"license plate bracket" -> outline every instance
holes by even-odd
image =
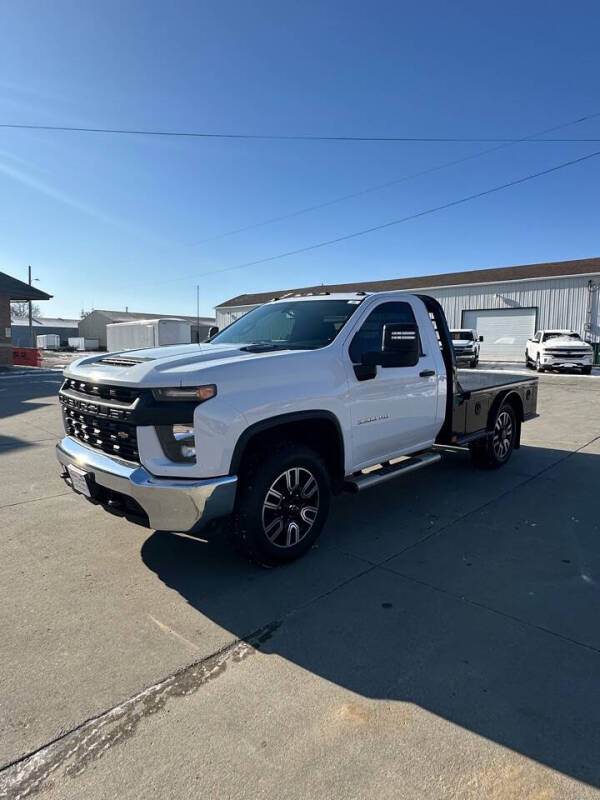
[[[72,488],[77,492],[89,498],[92,496],[91,487],[91,483],[93,479],[93,475],[73,465],[68,465],[67,469],[71,483]]]

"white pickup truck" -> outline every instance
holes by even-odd
[[[468,363],[470,368],[475,369],[479,363],[480,349],[480,344],[483,340],[483,336],[479,336],[475,330],[471,329],[451,329],[450,333],[458,365],[464,362]]]
[[[532,339],[528,340],[526,345],[525,360],[526,366],[536,368],[539,373],[549,369],[581,369],[583,374],[591,374],[593,357],[593,351],[591,346],[582,340],[578,333],[571,330],[554,329],[537,331]]]
[[[325,523],[332,493],[357,492],[440,460],[446,447],[469,447],[475,466],[492,469],[504,465],[520,443],[521,422],[536,415],[537,379],[502,373],[471,372],[457,377],[454,351],[443,310],[437,301],[427,296],[392,292],[379,294],[354,293],[275,299],[239,319],[206,342],[83,357],[67,368],[60,395],[66,435],[56,447],[64,478],[75,491],[113,512],[158,529],[193,533],[212,520],[228,516],[232,537],[248,556],[264,565],[296,559],[312,545]]]

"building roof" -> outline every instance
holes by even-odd
[[[45,327],[60,328],[77,329],[79,324],[79,320],[75,319],[54,318],[38,317],[32,317],[32,323],[33,327]],[[22,318],[17,319],[13,318],[10,325],[17,326],[21,325],[28,326],[29,322],[27,318],[21,319]]]
[[[173,318],[182,319],[193,324],[199,320],[200,324],[210,325],[214,323],[214,317],[199,317],[187,315],[171,314],[163,314],[140,312],[119,311],[95,309],[89,314],[96,314],[103,315],[106,319],[108,323],[136,321],[137,320],[149,320],[169,318]]]
[[[492,283],[529,279],[539,279],[590,274],[600,274],[600,258],[585,259],[473,270],[416,277],[326,285],[321,285],[252,294],[243,294],[219,304],[217,308],[262,304],[274,298],[289,294],[307,295],[312,293],[364,291],[370,292],[423,289],[465,285]]]
[[[9,295],[10,300],[15,302],[33,300],[31,301],[42,300],[49,300],[52,296],[42,291],[3,272],[0,272],[0,295]]]

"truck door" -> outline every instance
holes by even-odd
[[[376,376],[360,380],[353,367],[360,364],[363,353],[381,349],[384,325],[392,323],[417,324],[411,303],[404,301],[387,301],[375,306],[348,343],[349,390],[350,412],[352,423],[353,461],[356,468],[427,448],[433,444],[441,423],[438,410],[438,369],[429,332],[422,324],[419,334],[421,345],[419,361],[414,367],[376,367]]]

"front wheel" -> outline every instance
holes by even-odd
[[[493,429],[484,438],[474,441],[469,447],[473,465],[481,469],[495,469],[499,468],[508,462],[516,443],[518,427],[515,412],[511,404],[505,403],[500,408],[496,416]]]
[[[541,363],[539,353],[536,357],[535,367],[536,367],[537,372],[544,372],[544,368]]]
[[[264,566],[272,566],[297,559],[311,547],[321,532],[328,514],[331,492],[329,475],[321,457],[312,449],[303,445],[290,443],[283,445],[274,451],[257,453],[240,473],[238,496],[231,526],[234,541],[251,560]]]
[[[471,360],[470,364],[470,368],[474,370],[477,366],[479,360],[477,356],[475,359]]]
[[[586,366],[582,368],[582,374],[586,375],[590,375],[592,372],[592,367],[590,366]]]

